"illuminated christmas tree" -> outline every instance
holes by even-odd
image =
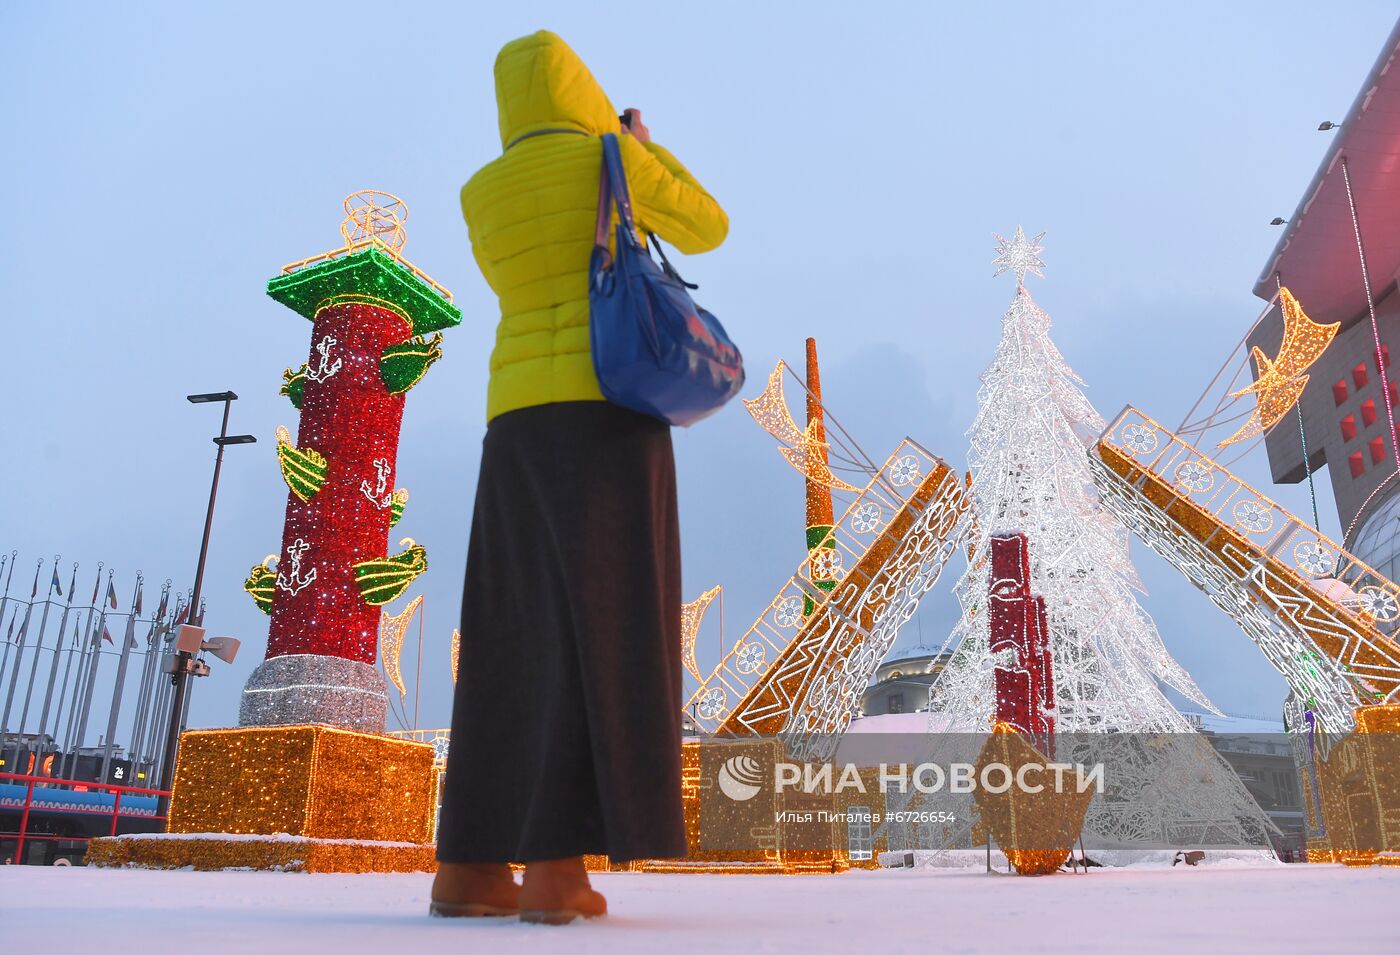
[[[1017,665],[1014,651],[992,639],[988,589],[996,541],[1022,535],[1028,545],[1028,591],[1043,597],[1054,685],[1053,703],[1037,711],[1041,726],[1024,728],[1034,733],[1050,724],[1057,733],[1193,733],[1190,723],[1167,699],[1158,684],[1165,683],[1205,709],[1219,713],[1171,655],[1134,593],[1143,589],[1131,562],[1127,530],[1098,505],[1085,448],[1106,424],[1082,393],[1083,382],[1064,360],[1049,335],[1050,317],[1035,303],[1023,280],[1027,272],[1041,276],[1040,236],[1028,240],[1019,227],[1011,240],[998,237],[997,275],[1010,270],[1018,277],[1015,297],[1003,319],[1001,340],[993,362],[982,376],[977,417],[969,431],[972,506],[967,568],[956,588],[963,612],[948,642],[953,654],[930,692],[930,729],[980,732],[991,728],[998,705],[998,686]],[[1181,809],[1224,825],[1260,814],[1236,778],[1221,763],[1216,774],[1225,784],[1190,790]],[[1154,824],[1131,812],[1128,829],[1098,816],[1099,829],[1129,841]],[[1147,786],[1162,768],[1143,764],[1138,781],[1123,779],[1117,795],[1120,809],[1137,798],[1133,786]],[[1185,773],[1199,779],[1198,766]]]

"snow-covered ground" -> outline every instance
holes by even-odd
[[[1221,865],[1200,868],[1096,870],[1088,875],[1024,878],[973,871],[891,870],[807,877],[602,874],[594,882],[608,896],[613,914],[600,922],[554,928],[488,920],[431,920],[424,916],[431,879],[428,875],[337,876],[254,872],[174,872],[23,867],[0,867],[0,918],[7,950],[46,952],[57,941],[68,951],[120,951],[130,944],[155,953],[332,953],[338,955],[482,951],[541,952],[764,952],[1077,953],[1340,953],[1398,950],[1393,906],[1400,891],[1400,869],[1357,869],[1312,865],[1253,867]]]

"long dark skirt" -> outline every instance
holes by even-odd
[[[686,844],[681,799],[680,557],[674,462],[669,428],[662,422],[603,402],[567,402],[511,411],[492,420],[486,434],[471,532],[463,600],[459,668],[437,856],[443,862],[517,862],[604,853],[618,861],[685,856]]]

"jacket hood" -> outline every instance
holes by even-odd
[[[507,43],[498,54],[494,69],[499,125],[503,149],[524,134],[543,129],[558,128],[576,129],[591,135],[620,132],[620,125],[616,111],[589,69],[563,39],[549,31],[540,31]]]

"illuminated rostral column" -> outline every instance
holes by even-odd
[[[245,587],[271,619],[266,658],[247,681],[240,708],[240,726],[318,724],[375,733],[386,729],[386,685],[375,667],[380,608],[401,594],[426,567],[425,550],[408,537],[390,548],[389,531],[403,513],[408,493],[395,487],[397,449],[406,393],[440,356],[441,329],[457,325],[461,316],[447,291],[403,258],[405,208],[400,199],[368,190],[345,199],[344,247],[288,265],[268,285],[268,295],[312,322],[309,360],[299,369],[285,371],[282,392],[301,413],[295,444],[286,428],[278,428],[278,459],[289,493],[280,553],[254,568]]]

